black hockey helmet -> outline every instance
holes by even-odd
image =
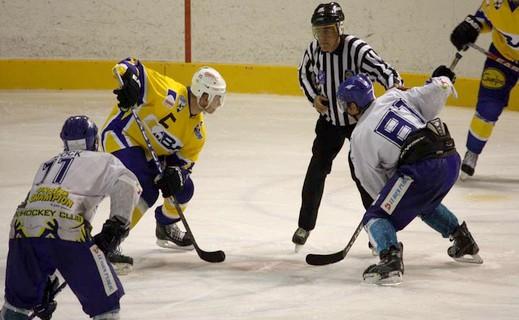
[[[344,21],[345,17],[341,7],[338,3],[334,2],[319,4],[316,8],[311,18],[311,22],[312,26],[319,26],[335,24],[341,23]]]

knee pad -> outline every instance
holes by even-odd
[[[107,312],[93,317],[94,320],[118,320],[120,319],[119,314],[119,310],[114,310]]]

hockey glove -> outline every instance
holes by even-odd
[[[440,65],[440,66],[436,68],[433,72],[431,77],[435,77],[444,76],[449,78],[454,85],[456,78],[456,77],[455,73],[446,66],[444,65]]]
[[[168,166],[164,171],[161,176],[158,177],[155,182],[158,188],[162,191],[163,197],[168,197],[174,194],[178,193],[182,191],[184,186],[185,180],[187,176],[187,171],[184,170],[178,167]]]
[[[115,250],[124,239],[128,236],[129,232],[129,227],[118,217],[114,216],[106,221],[103,225],[101,232],[94,236],[94,242],[98,247],[102,251],[106,254]]]
[[[451,34],[450,41],[451,39],[452,44],[456,47],[458,51],[467,50],[467,45],[475,42],[482,28],[482,24],[477,20],[475,16],[469,15],[455,28]]]
[[[59,280],[56,276],[53,279],[49,276],[42,301],[42,303],[38,305],[34,308],[34,316],[35,316],[43,320],[50,320],[53,314],[57,307],[57,303],[54,299],[56,294],[58,291],[59,284]]]
[[[137,75],[129,67],[121,77],[123,81],[123,87],[113,90],[113,92],[117,97],[118,102],[119,100],[118,106],[121,111],[126,112],[135,105],[137,104],[139,96],[140,90],[140,82]]]

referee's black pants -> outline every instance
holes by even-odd
[[[350,139],[355,124],[344,126],[336,126],[326,120],[321,115],[316,124],[315,131],[316,135],[312,149],[312,156],[305,178],[302,191],[302,203],[299,216],[298,226],[309,231],[315,228],[318,212],[322,197],[326,178],[331,171],[333,161],[341,149],[346,139]],[[360,184],[354,173],[353,165],[349,156],[348,157],[349,165],[351,174],[361,195],[362,201],[365,208],[369,207],[373,200]]]

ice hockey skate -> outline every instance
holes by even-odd
[[[478,255],[479,248],[468,229],[464,221],[455,231],[450,237],[450,240],[455,242],[452,246],[448,248],[448,255],[456,261],[466,263],[482,264],[483,262],[482,258]]]
[[[157,221],[156,225],[156,229],[157,245],[163,248],[173,249],[188,250],[192,250],[194,247],[191,239],[189,235],[178,227],[176,223],[165,225],[159,224]]]
[[[476,163],[479,155],[468,150],[465,154],[462,164],[461,168],[460,179],[463,181],[474,175]]]
[[[402,282],[404,270],[403,257],[403,244],[399,242],[399,248],[392,246],[388,249],[384,250],[380,253],[380,259],[379,263],[371,265],[364,271],[363,276],[365,282],[367,283],[381,285],[397,285]]]
[[[120,247],[119,247],[113,251],[106,254],[108,260],[112,265],[115,271],[119,275],[126,275],[133,271],[133,258],[129,256],[123,255]]]
[[[298,227],[298,228],[295,232],[292,238],[292,241],[295,245],[295,253],[299,252],[302,247],[306,242],[310,234],[310,231],[308,231],[302,228]]]

